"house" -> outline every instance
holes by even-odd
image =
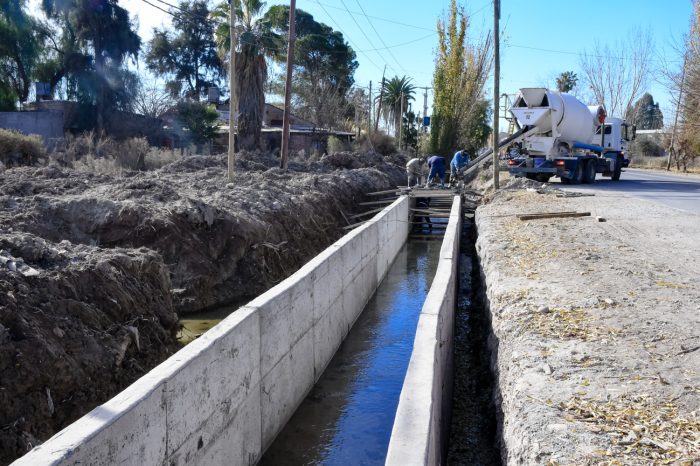
[[[59,100],[44,100],[27,104],[23,112],[3,112],[0,116],[0,127],[14,129],[27,134],[37,134],[41,136],[48,147],[61,143],[65,133],[77,133],[94,126],[94,114],[89,111],[85,112],[78,102]],[[122,139],[134,137],[146,137],[153,143],[158,143],[163,124],[162,120],[128,112],[118,111],[106,112],[104,130],[107,135],[116,139]]]
[[[316,152],[321,154],[326,152],[329,137],[334,136],[348,143],[352,141],[355,135],[353,132],[340,131],[327,128],[320,128],[313,123],[297,116],[291,114],[290,121],[290,136],[289,147],[290,151],[299,151],[303,150],[308,154]],[[284,110],[266,102],[263,117],[263,125],[261,139],[262,149],[272,151],[280,149],[282,137],[283,116]],[[217,110],[220,114],[223,123],[220,127],[215,142],[215,146],[228,150],[229,114],[228,104],[217,105]]]

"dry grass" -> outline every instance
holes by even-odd
[[[579,308],[573,309],[554,308],[550,309],[546,312],[537,312],[529,315],[528,320],[525,324],[526,328],[542,336],[553,337],[563,340],[570,339],[576,339],[584,341],[598,340],[604,338],[615,338],[621,331],[596,324],[594,317],[587,311]]]
[[[366,134],[361,135],[356,141],[354,150],[360,152],[367,152],[372,151],[384,155],[390,155],[396,152],[396,147],[394,138],[380,131],[378,132],[372,132],[369,139]]]
[[[46,151],[42,139],[36,135],[25,135],[17,131],[4,129],[0,128],[0,163],[8,167],[22,165],[31,165],[36,164],[38,160],[46,156]]]
[[[700,425],[696,413],[692,413],[687,417],[681,416],[673,400],[657,400],[648,395],[641,394],[622,397],[618,399],[605,402],[597,400],[586,400],[576,396],[560,406],[567,420],[585,423],[590,431],[606,433],[610,440],[610,447],[606,450],[597,452],[592,460],[593,464],[621,465],[659,465],[670,464],[689,465],[696,464],[700,456]]]
[[[132,138],[121,141],[117,141],[108,137],[97,137],[92,133],[86,133],[79,136],[67,136],[62,150],[53,154],[53,158],[78,170],[94,173],[118,176],[125,170],[151,170],[159,168],[180,158],[181,152],[151,147],[145,138]]]
[[[630,167],[633,168],[665,170],[667,162],[667,157],[658,157],[638,156],[636,155],[631,157],[630,162]],[[689,164],[687,172],[692,173],[700,173],[700,159],[697,159]],[[672,164],[671,171],[677,171],[675,164]]]

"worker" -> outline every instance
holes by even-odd
[[[470,162],[470,158],[468,154],[463,150],[458,150],[454,155],[451,161],[450,166],[451,178],[459,175],[468,167]]]
[[[445,189],[445,158],[440,156],[435,155],[428,158],[428,166],[430,167],[430,171],[428,177],[427,184],[430,185],[435,177],[438,177],[440,180],[440,187]]]
[[[430,208],[430,198],[416,198],[416,208],[418,211],[414,217],[414,221],[413,230],[415,231],[420,230],[424,230],[424,224],[431,232],[433,228],[432,223],[428,213],[427,212]]]
[[[421,178],[422,167],[425,161],[424,158],[413,158],[406,164],[406,168],[408,181],[408,187],[411,187],[420,184]]]
[[[458,150],[454,155],[451,161],[450,166],[450,187],[455,187],[458,185],[459,179],[464,172],[469,166],[470,162],[470,158],[468,154],[463,150]]]

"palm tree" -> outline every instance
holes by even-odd
[[[391,79],[383,82],[381,96],[382,115],[390,124],[394,129],[395,135],[398,135],[401,122],[403,116],[401,110],[403,107],[404,114],[408,109],[408,102],[414,100],[414,94],[416,89],[415,85],[411,84],[411,78],[404,76],[400,78],[396,76]]]
[[[238,99],[238,114],[237,123],[239,148],[247,150],[252,150],[260,147],[262,121],[265,101],[264,87],[267,77],[267,67],[266,58],[277,54],[285,47],[282,37],[272,31],[270,23],[261,19],[265,3],[260,0],[234,0],[236,19],[236,34],[238,41],[236,52],[236,83]],[[229,3],[224,1],[213,11],[211,16],[220,21],[215,33],[220,54],[227,57],[230,50]],[[231,116],[232,123],[235,116]]]
[[[578,80],[577,75],[571,71],[567,71],[560,74],[556,79],[557,90],[560,92],[565,93],[569,92],[575,88],[577,84]]]

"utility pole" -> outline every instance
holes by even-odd
[[[400,110],[401,108],[399,123],[400,121],[399,130],[399,147],[400,151],[402,148],[403,124],[404,104],[404,96],[403,92],[401,92],[400,97],[401,101],[400,102]]]
[[[229,80],[230,93],[229,104],[229,137],[228,160],[228,180],[232,182],[235,174],[235,128],[237,119],[238,107],[238,99],[236,81],[236,59],[237,37],[235,29],[235,0],[229,0],[230,13],[229,14],[230,39]]]
[[[666,170],[669,171],[671,166],[671,157],[675,150],[675,142],[677,125],[678,121],[679,113],[682,97],[685,78],[686,66],[687,58],[687,54],[685,54],[684,57],[679,93],[677,105],[671,139],[669,150],[668,160],[667,161]]]
[[[369,84],[368,111],[368,125],[367,134],[368,140],[370,136],[372,117],[372,82],[371,80]]]
[[[423,112],[423,116],[424,120],[427,115],[428,107],[427,103],[428,93],[428,87],[424,87],[424,101]],[[423,133],[427,133],[427,126],[422,121],[422,131]]]
[[[381,108],[383,96],[384,88],[385,73],[386,69],[386,65],[385,65],[383,73],[382,78],[380,89],[380,93],[377,112],[375,114],[375,129],[374,127],[375,134],[378,130],[378,126],[381,113]]]
[[[493,128],[493,167],[494,189],[499,190],[499,147],[499,87],[500,69],[499,44],[500,40],[499,33],[500,7],[500,0],[494,0],[494,105]]]
[[[289,31],[287,55],[287,65],[285,87],[285,96],[283,120],[283,131],[281,145],[281,162],[280,167],[286,171],[287,165],[289,146],[290,107],[293,60],[295,35],[295,10],[296,0],[291,0],[289,16]]]

